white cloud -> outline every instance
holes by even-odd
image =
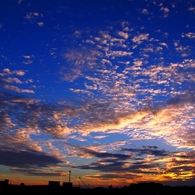
[[[195,12],[195,7],[191,7],[190,6],[189,11],[191,11]]]
[[[160,42],[160,46],[161,45],[165,47],[168,48],[168,47],[167,43],[163,42]]]
[[[11,85],[4,85],[3,87],[6,89],[17,92],[18,93],[22,93],[20,92],[27,93],[36,93],[32,90],[26,89],[21,89],[15,86]]]
[[[4,72],[8,74],[12,74],[11,73],[10,69],[6,68],[4,68],[3,71]]]
[[[133,52],[121,51],[109,51],[107,54],[108,57],[112,56],[113,57],[118,57],[127,56],[131,56]]]
[[[8,83],[13,83],[14,82],[18,84],[22,84],[22,80],[21,82],[18,78],[10,78],[10,77],[3,80]]]
[[[148,40],[149,36],[149,34],[147,33],[143,33],[145,34],[139,34],[141,35],[134,36],[132,40],[134,43],[141,44],[143,41]]]
[[[117,33],[119,34],[117,35],[119,35],[125,39],[128,39],[129,36],[128,33],[126,33],[121,31]]]
[[[26,14],[25,18],[29,20],[30,20],[36,17],[43,17],[43,14],[36,12],[28,12],[30,13]]]
[[[183,37],[187,37],[193,39],[195,38],[195,33],[191,32],[187,33],[183,33],[182,36]]]
[[[143,65],[143,61],[141,60],[134,60],[133,64],[136,66],[142,66]]]
[[[147,9],[145,7],[142,11],[143,14],[148,14],[149,13]]]
[[[161,10],[162,11],[165,13],[168,13],[169,11],[170,10],[166,7],[162,7]]]
[[[37,22],[37,24],[39,27],[43,27],[44,25],[44,23],[42,22]]]
[[[16,71],[12,71],[17,75],[20,76],[24,76],[26,72],[21,70],[14,70]]]

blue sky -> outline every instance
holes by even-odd
[[[79,185],[81,176],[89,186],[102,185],[124,186],[133,183],[147,181],[157,181],[162,183],[191,185],[194,180],[195,152],[195,133],[194,129],[195,119],[194,107],[195,99],[195,58],[195,28],[194,24],[195,16],[195,1],[125,0],[121,1],[117,0],[94,1],[84,0],[64,1],[60,0],[52,1],[9,0],[0,2],[0,125],[0,179],[9,178],[15,185],[23,182],[27,184],[46,184],[49,180],[68,181],[68,170],[72,171],[71,179],[74,185]]]

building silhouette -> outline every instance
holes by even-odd
[[[0,186],[8,186],[9,184],[9,180],[7,179],[3,180],[5,181],[0,181]]]
[[[59,187],[60,185],[60,181],[49,181],[48,185],[51,187]]]

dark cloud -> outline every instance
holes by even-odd
[[[190,90],[188,91],[184,94],[179,96],[177,96],[167,101],[167,104],[170,105],[176,105],[174,106],[178,105],[182,105],[187,103],[191,103],[194,104],[195,102],[195,92],[194,90]]]
[[[4,116],[3,117],[1,122],[4,127],[6,124],[5,116],[10,119],[14,126],[13,132],[17,129],[24,128],[38,128],[41,132],[49,135],[55,138],[61,138],[62,134],[63,133],[59,131],[58,126],[62,129],[67,127],[67,128],[74,126],[81,129],[83,124],[91,124],[96,125],[109,122],[114,124],[117,119],[113,110],[111,102],[98,102],[98,100],[91,100],[87,98],[80,100],[73,99],[63,104],[44,102],[39,100],[27,98],[26,96],[18,95],[2,91],[0,93],[0,106],[2,109],[0,114]],[[75,118],[81,118],[77,122],[77,124],[73,123]],[[59,116],[58,120],[53,116],[56,112]],[[62,126],[61,121],[64,121]]]
[[[126,162],[117,162],[115,159],[115,162],[110,163],[106,163],[102,164],[98,162],[95,162],[93,163],[80,166],[78,166],[78,168],[85,169],[90,169],[106,172],[114,172],[125,171],[126,169],[127,168],[122,168],[125,163]]]
[[[0,122],[4,128],[5,130],[7,124],[8,126],[10,122],[14,124],[14,128],[12,128],[12,132],[14,132],[20,129],[21,128],[32,128],[34,129],[38,127],[39,130],[54,137],[58,137],[58,132],[54,130],[57,126],[59,121],[55,120],[53,116],[54,113],[59,111],[62,112],[69,108],[66,106],[60,106],[56,104],[40,102],[39,100],[27,98],[24,96],[16,95],[9,93],[2,91],[4,92],[0,92],[0,104],[1,108],[0,115],[2,116]],[[52,129],[53,130],[48,130],[48,129]]]
[[[27,168],[29,169],[21,168],[12,168],[12,172],[15,173],[21,173],[30,175],[35,176],[45,176],[50,177],[50,176],[54,177],[58,176],[62,176],[64,175],[63,173],[65,172],[60,171],[56,171],[53,169],[39,169]]]
[[[113,173],[120,172],[131,172],[135,174],[135,173],[150,174],[156,174],[156,171],[152,170],[152,168],[156,167],[160,167],[160,165],[159,163],[155,163],[149,162],[149,163],[144,160],[140,161],[142,162],[128,161],[121,161],[118,159],[114,159],[116,160],[112,162],[111,163],[109,159],[108,162],[104,161],[104,163],[101,163],[102,161],[93,162],[93,163],[80,166],[78,166],[78,168],[85,169],[91,169],[100,171],[105,172],[111,172],[109,173],[115,172]]]
[[[132,152],[139,156],[143,155],[147,155],[162,156],[167,156],[171,154],[167,151],[163,150],[158,150],[156,146],[152,146],[148,147],[147,145],[147,147],[143,146],[143,148],[124,148],[120,150],[125,151]]]
[[[77,147],[78,150],[83,152],[81,154],[85,156],[86,155],[90,154],[94,157],[98,158],[98,160],[89,164],[78,166],[78,168],[85,169],[91,169],[106,172],[122,172],[127,171],[135,173],[152,174],[156,174],[156,170],[153,170],[153,168],[158,167],[164,171],[165,169],[164,165],[161,164],[154,161],[157,159],[159,159],[166,156],[168,156],[172,153],[162,150],[157,150],[157,146],[146,146],[141,149],[131,148],[124,148],[120,150],[121,154],[117,153],[99,152],[85,148],[81,147]],[[143,155],[152,155],[155,156],[148,161],[145,160],[145,156]],[[129,154],[122,154],[124,151],[125,153],[129,152]]]
[[[94,157],[101,158],[112,158],[116,159],[125,160],[130,158],[130,155],[123,154],[119,154],[104,152],[96,152],[96,151],[85,148],[80,148],[80,151],[81,149],[84,153],[93,155]]]
[[[13,151],[0,151],[0,164],[3,165],[7,166],[24,168],[35,167],[47,167],[53,165],[57,165],[58,163],[62,163],[62,161],[57,158],[53,156],[47,155],[46,153],[34,151],[21,151],[17,152]]]

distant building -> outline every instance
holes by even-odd
[[[59,187],[60,185],[60,181],[49,181],[49,186],[54,187]]]
[[[131,189],[131,192],[142,193],[152,193],[161,191],[161,190],[163,186],[161,183],[149,182],[140,182],[142,183],[134,184],[130,184],[129,189]]]
[[[63,182],[63,187],[68,188],[72,188],[72,183],[70,182]]]
[[[0,181],[0,186],[7,186],[9,184],[9,180],[7,179],[3,181]]]

